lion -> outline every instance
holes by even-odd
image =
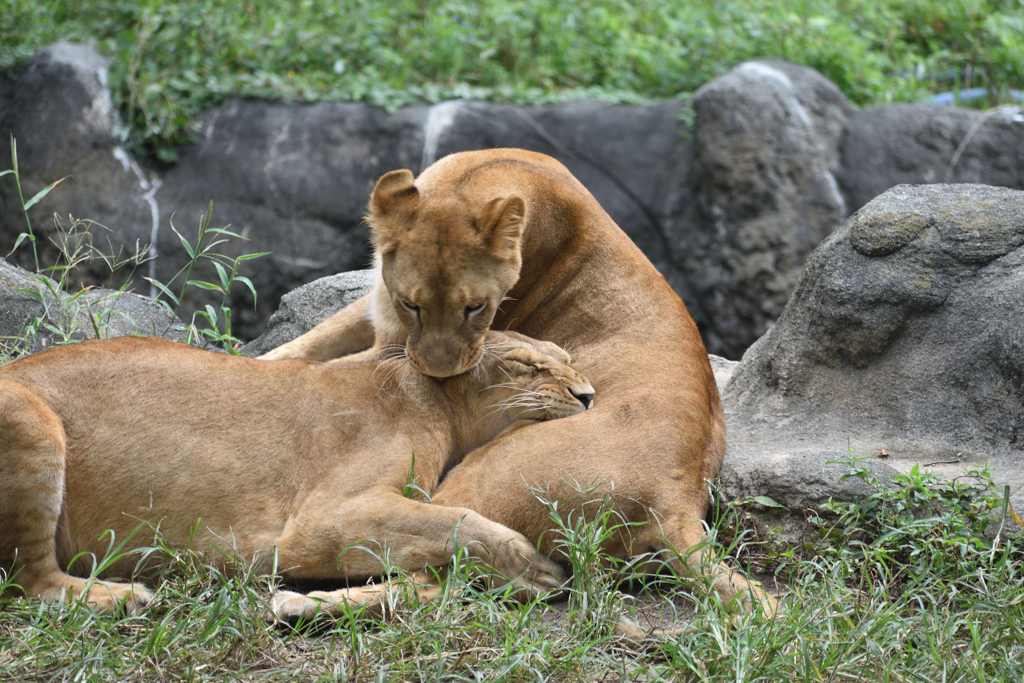
[[[433,495],[436,502],[473,510],[524,534],[548,555],[558,548],[549,517],[534,492],[544,490],[568,513],[584,514],[583,489],[591,496],[611,495],[619,513],[633,526],[607,543],[604,551],[622,557],[649,553],[668,557],[680,574],[707,579],[728,608],[776,613],[774,597],[706,554],[703,523],[710,501],[708,483],[719,475],[726,443],[725,422],[716,383],[699,332],[678,295],[586,189],[560,162],[542,154],[512,148],[452,153],[414,177],[408,169],[382,175],[371,194],[368,215],[375,255],[375,284],[371,292],[300,337],[260,357],[265,360],[300,358],[374,357],[393,344],[404,345],[411,367],[434,377],[451,377],[475,367],[482,357],[486,329],[510,329],[572,349],[575,363],[601,389],[601,403],[574,420],[537,425],[505,434],[470,454],[448,473]]]
[[[399,349],[384,361],[268,362],[211,353],[160,339],[116,338],[56,348],[0,367],[0,563],[28,595],[50,602],[83,597],[88,606],[105,611],[121,604],[131,613],[149,602],[152,594],[137,584],[84,579],[107,548],[110,534],[128,550],[145,546],[140,524],[157,527],[170,548],[196,550],[218,563],[227,555],[248,559],[264,572],[276,567],[285,579],[358,580],[398,567],[412,571],[446,564],[458,544],[526,598],[561,586],[565,574],[521,534],[468,509],[430,503],[404,496],[403,487],[433,491],[443,474],[473,450],[505,430],[582,413],[593,405],[594,389],[587,379],[568,365],[569,356],[557,346],[512,333],[487,332],[483,337],[484,355],[473,371],[440,380],[412,370]],[[329,594],[332,603],[356,605],[382,598],[369,587],[345,589]],[[302,614],[304,603],[285,591],[273,604],[278,619]],[[130,553],[111,563],[102,576],[133,576],[141,559]]]

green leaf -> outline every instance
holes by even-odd
[[[34,237],[28,233],[20,233],[11,251],[12,254],[25,239],[29,239],[30,241],[34,241]]]
[[[254,309],[257,298],[257,294],[253,284],[247,277],[241,276],[236,276],[235,281],[244,283],[252,293],[254,298]]]
[[[236,260],[241,261],[250,260],[258,258],[272,254],[272,252],[259,252],[261,253],[244,254],[236,258]]]
[[[42,199],[57,185],[72,176],[66,176],[58,180],[48,186],[39,192],[24,205],[24,209],[26,211]]]
[[[60,297],[58,289],[59,289],[53,281],[49,278],[42,276],[38,276],[36,279],[54,296],[58,298]]]
[[[774,508],[785,508],[785,506],[778,503],[771,498],[767,496],[756,496],[752,499],[756,502],[767,507]]]
[[[203,248],[202,252],[205,254],[209,253],[212,248],[218,245],[223,243],[227,243],[229,241],[226,239],[222,239],[220,240],[216,240],[212,242]],[[213,230],[207,231],[209,232]],[[216,254],[213,256],[217,256]]]
[[[17,287],[13,287],[14,290],[30,295],[39,299],[43,300],[44,298],[41,292],[24,288]]]
[[[190,260],[195,260],[195,252],[193,248],[187,239],[179,233],[171,222],[171,228],[174,233],[178,236],[182,243],[182,244],[189,256]]]
[[[10,169],[0,172],[0,177],[5,176],[3,175],[11,174],[14,172],[13,169]]]
[[[242,239],[248,239],[237,233],[228,230],[224,228],[211,228],[207,230],[210,232],[225,235]]]
[[[145,276],[142,278],[152,284],[176,304],[179,303],[178,299],[168,287],[156,280]],[[173,313],[174,312],[169,309],[168,310]]]
[[[215,284],[203,281],[195,280],[188,280],[185,285],[191,285],[204,290],[213,291],[223,292],[223,289],[219,286]]]
[[[220,282],[223,290],[227,290],[230,285],[228,276],[226,270],[220,263],[215,261],[214,265],[217,271]]]
[[[159,160],[165,163],[172,164],[177,162],[179,158],[177,150],[171,147],[162,147],[156,150],[156,155]]]

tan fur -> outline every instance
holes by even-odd
[[[395,171],[382,177],[370,201],[370,220],[378,256],[378,283],[368,296],[298,338],[262,358],[330,358],[360,350],[375,332],[375,346],[360,357],[372,357],[385,344],[405,344],[415,368],[439,378],[463,372],[479,360],[479,337],[488,326],[515,330],[572,348],[576,364],[591,377],[602,394],[597,407],[574,421],[533,426],[507,434],[475,452],[449,474],[435,493],[435,500],[470,508],[542,542],[545,552],[554,549],[548,514],[530,490],[542,489],[561,501],[563,511],[582,509],[579,488],[597,487],[590,496],[613,491],[617,509],[631,521],[648,523],[609,544],[607,551],[620,555],[669,551],[678,570],[708,579],[726,604],[750,610],[755,603],[773,614],[775,599],[723,565],[707,561],[700,549],[709,497],[707,482],[718,476],[725,448],[725,422],[715,382],[699,333],[678,295],[579,182],[557,160],[524,150],[497,149],[454,154],[440,160],[415,179],[409,171]],[[485,307],[470,316],[465,307],[482,301]]]
[[[13,572],[26,593],[51,601],[82,597],[94,608],[110,608],[124,600],[131,611],[151,599],[145,589],[128,584],[84,581],[62,571],[79,552],[103,558],[109,540],[100,538],[109,529],[120,543],[144,523],[158,527],[171,547],[202,551],[210,562],[223,561],[215,547],[269,569],[273,560],[284,577],[314,579],[360,579],[380,574],[387,562],[411,571],[446,564],[457,543],[526,592],[558,587],[562,572],[520,534],[467,509],[426,503],[403,496],[415,455],[415,483],[426,492],[436,488],[443,473],[471,451],[519,421],[541,421],[578,414],[592,403],[593,387],[566,364],[569,356],[555,345],[516,335],[488,332],[482,362],[472,372],[439,381],[410,369],[400,349],[388,360],[369,362],[265,362],[204,352],[162,340],[127,338],[87,342],[38,354],[0,368],[0,567]],[[278,619],[307,613],[319,603],[291,593],[275,602]],[[381,599],[372,589],[347,589],[328,595],[335,604]],[[140,557],[132,555],[114,563],[104,575],[131,576]],[[153,532],[144,524],[125,549],[153,544]],[[92,556],[72,568],[89,576]]]

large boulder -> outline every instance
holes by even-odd
[[[813,70],[778,61],[757,61],[744,63],[699,89],[692,102],[696,112],[696,187],[700,213],[697,238],[691,242],[685,268],[707,320],[704,330],[708,350],[735,358],[774,323],[792,292],[807,255],[839,224],[845,214],[845,203],[834,176],[840,166],[839,148],[845,123],[853,110],[837,88]]]
[[[93,246],[106,254],[129,255],[151,243],[156,219],[152,195],[156,184],[122,147],[117,132],[121,127],[107,84],[109,61],[92,47],[59,42],[36,53],[13,83],[0,90],[0,170],[13,168],[9,137],[16,139],[22,189],[25,201],[56,180],[67,178],[29,211],[42,268],[58,263],[61,255],[54,244],[61,241],[53,220],[56,212],[64,230],[72,230],[73,218],[93,221],[106,228],[94,227]],[[0,256],[9,254],[21,233],[28,232],[13,176],[0,177]],[[86,263],[75,272],[78,284],[110,283],[111,273],[101,258]],[[34,252],[26,240],[10,258],[26,268],[35,268]],[[124,275],[115,272],[112,282],[122,283]]]
[[[42,320],[46,315],[46,311],[56,309],[58,300],[46,285],[47,282],[56,287],[52,280],[40,279],[44,276],[34,276],[0,258],[0,342],[6,349],[17,346],[21,337],[30,345],[25,350],[31,350],[31,340],[24,335],[28,326],[33,324],[37,319]]]
[[[713,324],[690,289],[684,263],[694,231],[694,195],[690,181],[693,163],[693,140],[684,121],[687,104],[677,99],[641,105],[609,105],[594,101],[579,101],[536,107],[478,102],[447,102],[432,108],[427,123],[421,169],[449,153],[499,147],[515,147],[547,154],[559,160],[584,184],[606,211],[651,260],[686,303],[700,326]]]
[[[248,356],[259,356],[303,334],[338,311],[370,292],[374,279],[373,270],[360,270],[324,277],[302,286],[283,296],[278,310],[272,315],[265,331],[262,335],[240,349],[241,353]]]
[[[852,211],[856,210],[884,191],[899,184],[976,183],[1024,189],[1024,107],[1004,107],[986,112],[960,108],[913,105],[894,105],[859,111],[850,116],[842,145],[842,168],[836,176]]]
[[[1024,192],[978,185],[928,185],[894,187],[855,213],[811,255],[796,290],[776,324],[746,352],[723,391],[729,438],[725,471],[727,496],[758,489],[796,512],[837,493],[825,483],[839,471],[832,461],[877,456],[872,466],[880,473],[920,466],[951,477],[988,461],[997,481],[1012,484],[1017,509],[1024,507],[1024,326]]]

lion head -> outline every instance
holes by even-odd
[[[491,198],[474,209],[454,194],[423,203],[410,170],[390,171],[379,180],[371,197],[367,219],[372,228],[374,245],[381,264],[381,273],[397,316],[408,333],[406,354],[413,369],[440,378],[461,374],[477,365],[484,351],[484,337],[502,300],[518,279],[521,266],[520,244],[526,220],[526,203],[516,194]]]

